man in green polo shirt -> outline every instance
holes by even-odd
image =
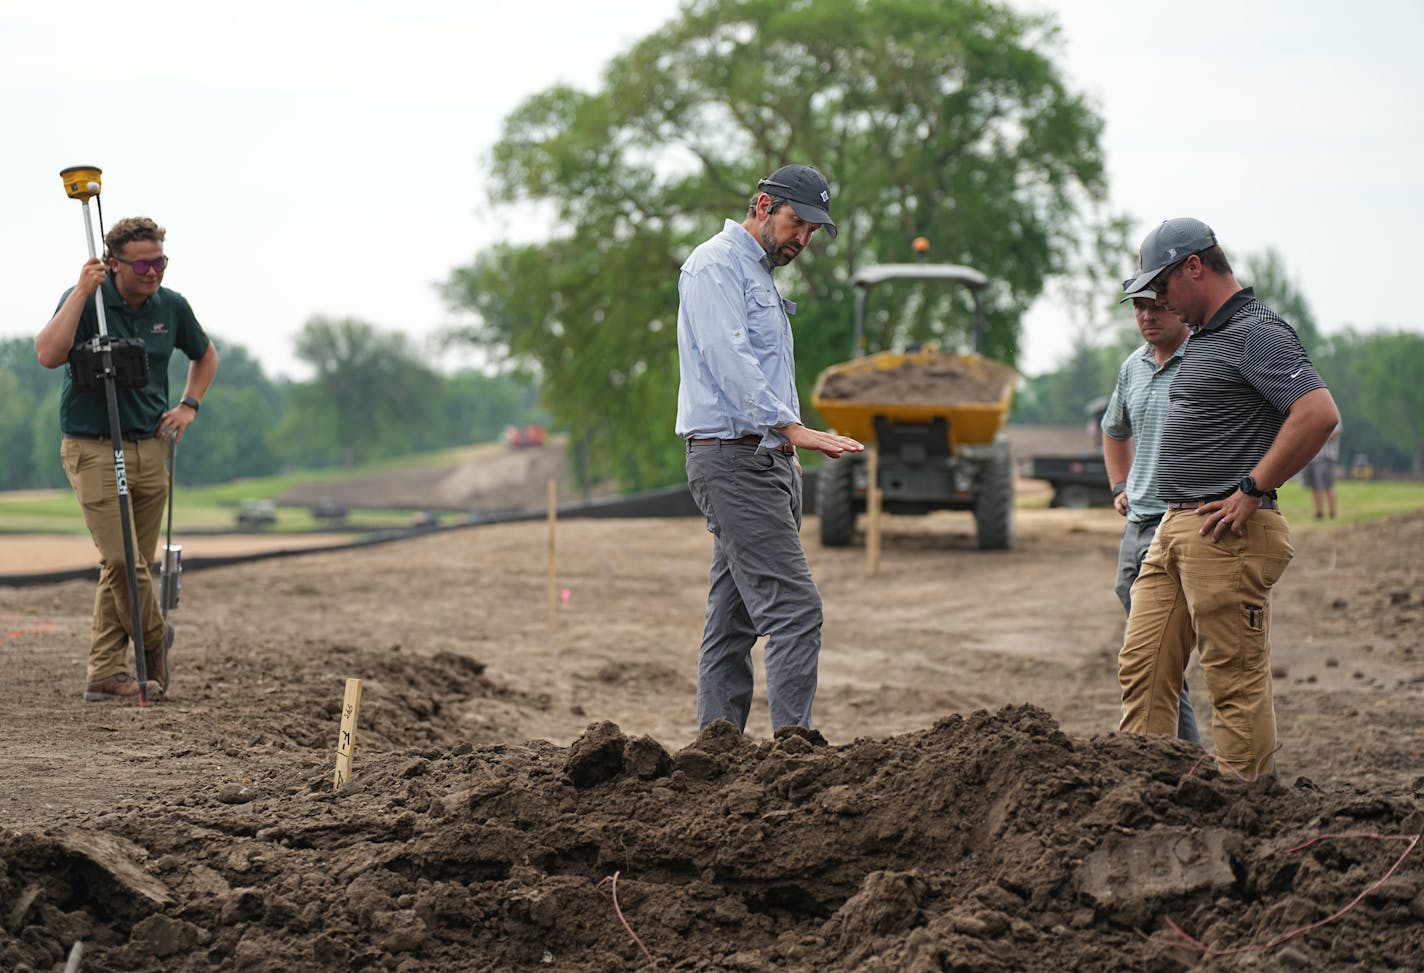
[[[106,259],[90,258],[83,267],[77,285],[64,293],[55,314],[35,339],[39,362],[49,369],[65,366],[76,343],[86,343],[99,334],[95,292],[103,299],[106,329],[113,338],[141,338],[150,360],[147,386],[116,391],[133,530],[135,566],[149,696],[159,696],[168,689],[168,652],[173,640],[172,626],[165,626],[152,581],[150,563],[155,556],[167,500],[167,443],[180,441],[193,420],[218,368],[218,354],[182,295],[161,286],[168,260],[164,253],[165,230],[149,218],[120,219],[105,236]],[[79,390],[65,371],[61,399],[62,461],[101,559],[101,572],[94,604],[85,701],[137,698],[140,688],[126,661],[131,634],[130,599],[107,400],[101,385],[97,392]],[[168,365],[175,348],[191,359],[181,402],[169,409]]]

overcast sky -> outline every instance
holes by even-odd
[[[433,286],[484,246],[517,229],[488,211],[481,166],[505,115],[529,95],[559,81],[594,88],[605,61],[676,14],[676,0],[547,0],[529,5],[487,0],[257,0],[229,6],[158,0],[135,4],[74,0],[60,6],[0,1],[0,195],[8,230],[0,238],[0,338],[35,334],[87,256],[81,206],[65,197],[58,170],[83,163],[104,169],[104,219],[145,213],[169,228],[167,285],[187,295],[210,334],[246,345],[273,374],[304,375],[292,352],[292,338],[311,315],[354,316],[421,341],[453,320]],[[1352,4],[1314,0],[1208,0],[1192,5],[1141,0],[1015,0],[1021,8],[1056,13],[1064,29],[1062,60],[1072,84],[1092,97],[1105,117],[1112,207],[1132,216],[1134,241],[1166,216],[1191,215],[1209,222],[1231,255],[1278,248],[1325,329],[1424,326],[1409,294],[1424,211],[1424,1],[1373,0]],[[1029,314],[1021,369],[1035,375],[1059,361],[1071,343],[1071,317],[1049,297]],[[1116,270],[1124,277],[1136,258],[1127,252]]]

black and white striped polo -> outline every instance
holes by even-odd
[[[1325,386],[1293,329],[1276,313],[1256,299],[1248,287],[1231,297],[1204,327],[1193,331],[1182,363],[1170,387],[1170,409],[1161,434],[1158,471],[1159,496],[1165,501],[1185,501],[1229,495],[1272,445],[1292,404],[1306,393]]]

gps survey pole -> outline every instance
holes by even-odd
[[[102,285],[94,294],[99,335],[93,340],[104,385],[114,458],[115,475],[124,549],[133,645],[139,692],[138,703],[140,707],[148,707],[146,661],[144,653],[142,623],[135,562],[135,546],[130,511],[130,502],[116,389],[116,374],[105,315]],[[87,244],[90,258],[97,258],[88,199],[101,192],[101,170],[91,166],[66,168],[60,173],[67,195],[82,202]]]
[[[172,532],[174,485],[174,477],[176,466],[176,440],[171,437],[168,441],[168,459],[167,464],[168,486],[167,519],[166,538],[160,572],[160,604],[163,620],[167,622],[168,612],[179,605],[181,581],[181,545],[175,546],[172,542]]]

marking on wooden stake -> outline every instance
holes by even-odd
[[[362,680],[355,678],[347,678],[345,688],[333,786],[333,790],[339,790],[351,777],[353,770],[353,760],[362,688]]]

